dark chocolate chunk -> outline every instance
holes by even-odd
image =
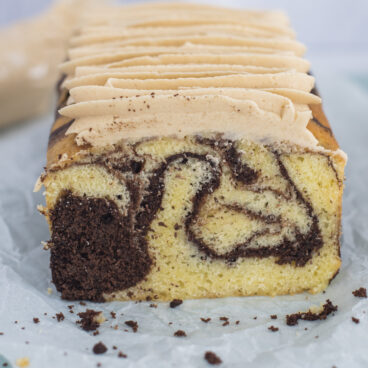
[[[37,324],[40,322],[39,318],[35,317],[34,316],[33,321],[36,325]]]
[[[360,322],[360,320],[358,318],[352,317],[352,321],[357,324],[361,323]]]

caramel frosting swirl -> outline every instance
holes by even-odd
[[[267,144],[286,142],[317,150],[324,150],[313,135],[306,127],[312,115],[309,105],[321,103],[320,97],[310,93],[314,85],[314,78],[308,74],[309,62],[302,58],[306,47],[297,41],[286,16],[279,12],[269,12],[234,10],[202,5],[163,3],[152,3],[125,7],[103,6],[84,15],[83,25],[70,42],[69,58],[60,68],[66,75],[63,85],[69,92],[68,104],[60,110],[60,114],[74,120],[65,134],[74,134],[77,145],[89,144],[98,147],[114,145],[126,139],[138,140],[144,138],[163,136],[175,136],[182,137],[193,134],[220,133],[225,137],[233,139],[244,138]]]

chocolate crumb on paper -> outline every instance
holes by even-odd
[[[269,330],[273,332],[275,332],[279,331],[279,328],[272,325],[268,327],[268,331]]]
[[[205,318],[201,317],[200,320],[205,323],[207,323],[211,321],[211,318]]]
[[[93,353],[96,354],[103,354],[108,350],[106,346],[101,342],[98,343],[93,346]]]
[[[171,301],[170,304],[170,308],[175,308],[183,303],[184,302],[180,299],[175,299]]]
[[[152,303],[148,306],[151,308],[157,308],[157,304]]]
[[[271,315],[270,318],[273,319],[277,319],[278,318],[277,315]]]
[[[56,313],[55,318],[56,316],[57,321],[60,322],[64,320],[65,318],[64,314],[61,312],[60,313]]]
[[[138,323],[136,321],[130,320],[129,321],[125,321],[125,324],[130,327],[131,327],[134,333],[136,333],[138,329]]]
[[[179,337],[185,337],[187,336],[185,331],[181,330],[177,330],[174,334],[174,336]]]
[[[127,358],[127,354],[126,354],[121,351],[118,352],[118,357],[121,358]]]
[[[352,293],[355,297],[366,298],[367,298],[367,292],[366,288],[362,287],[360,287],[360,288],[352,292]]]
[[[75,323],[80,324],[82,329],[86,331],[93,331],[97,329],[100,325],[101,318],[98,317],[102,316],[102,312],[89,309],[85,309],[87,310],[84,312],[78,313],[78,317],[82,318]]]
[[[207,351],[204,356],[205,359],[209,364],[214,365],[220,365],[222,362],[222,360],[214,353],[210,351]]]
[[[110,314],[113,319],[116,319],[116,313],[112,311],[111,310]]]
[[[35,317],[34,316],[33,321],[36,325],[37,324],[40,322],[39,318]]]
[[[322,308],[321,312],[317,313],[313,312],[310,310],[306,312],[300,312],[286,316],[286,324],[289,326],[293,326],[298,324],[299,319],[307,321],[326,320],[327,316],[334,312],[338,310],[338,307],[332,304],[332,303],[328,298],[325,303],[322,307]]]
[[[359,324],[360,322],[360,320],[358,318],[352,317],[352,321],[356,324]]]

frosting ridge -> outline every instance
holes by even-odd
[[[308,74],[309,62],[302,58],[306,48],[296,40],[287,18],[283,13],[235,10],[202,5],[166,3],[152,3],[120,7],[104,6],[85,14],[83,25],[76,36],[72,38],[68,61],[61,65],[61,69],[67,76],[62,86],[70,92],[67,105],[59,110],[60,114],[74,120],[65,135],[73,134],[78,145],[106,146],[115,144],[125,139],[136,139],[168,135],[183,136],[191,134],[220,133],[226,137],[250,139],[267,144],[286,141],[313,149],[320,149],[318,141],[306,127],[312,116],[309,105],[322,103],[320,98],[310,92],[314,86],[314,78]]]

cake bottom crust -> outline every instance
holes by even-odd
[[[241,141],[229,141],[189,137],[181,140],[169,138],[144,141],[122,150],[109,153],[48,174],[44,184],[47,190],[48,217],[52,231],[50,243],[53,281],[65,299],[112,300],[130,300],[217,297],[241,295],[270,295],[291,294],[304,291],[318,292],[324,289],[340,267],[339,244],[343,164],[338,158],[315,152],[282,149]]]

